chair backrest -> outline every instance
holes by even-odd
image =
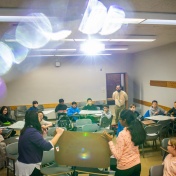
[[[162,129],[163,127],[170,126],[171,120],[164,120],[162,121],[158,121],[157,124],[161,124]]]
[[[160,124],[156,124],[158,125],[147,126],[144,128],[146,132],[146,134],[153,134],[154,133],[159,134],[161,127],[161,125]]]
[[[101,122],[100,126],[106,128],[104,127],[109,127],[111,125],[113,117],[113,114],[109,120],[107,117],[103,117],[101,120]]]
[[[152,166],[150,169],[150,176],[163,176],[163,171],[164,165],[159,165],[157,166]]]
[[[83,125],[82,130],[84,132],[95,132],[99,130],[100,129],[98,125],[96,124],[85,124],[87,125]]]
[[[25,116],[26,110],[27,112],[27,107],[25,106],[17,106],[16,110],[15,111],[15,115],[18,116],[18,115],[21,116]]]
[[[44,106],[42,105],[38,105],[37,109],[38,107],[38,111],[44,111]]]
[[[150,117],[150,114],[149,110],[147,110],[143,117],[146,118],[146,117]]]
[[[14,143],[9,144],[6,146],[6,150],[7,154],[13,155],[17,155],[18,153],[18,142],[14,142]]]
[[[162,148],[166,150],[167,150],[167,149],[169,138],[164,138],[161,143]],[[166,151],[162,150],[162,153],[163,161],[164,159],[168,153]]]
[[[50,163],[54,161],[55,161],[54,149],[49,150],[51,151],[44,151],[43,154],[42,163],[41,161],[42,165],[48,164],[46,163]]]
[[[76,126],[81,126],[87,124],[92,124],[92,123],[91,119],[80,119],[76,120]]]

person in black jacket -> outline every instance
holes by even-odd
[[[176,117],[176,100],[174,103],[174,107],[170,109],[167,113],[167,115],[172,117]]]
[[[64,99],[59,99],[59,104],[56,106],[55,111],[55,112],[62,113],[66,113],[67,111],[67,105],[64,104]]]
[[[87,101],[86,107],[85,105],[82,110],[97,110],[97,108],[93,103],[91,98],[88,98]]]
[[[8,122],[13,123],[17,121],[9,117],[10,116],[8,111],[8,107],[4,106],[3,106],[0,111],[0,120],[3,124],[4,123]]]

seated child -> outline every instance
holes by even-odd
[[[176,174],[176,137],[172,137],[174,138],[170,138],[169,142],[168,140],[168,144],[167,148],[169,153],[166,157],[163,163],[164,164],[163,175],[164,176],[175,176]]]
[[[100,125],[101,127],[105,127],[109,128],[111,124],[110,124],[112,120],[111,117],[112,115],[110,110],[109,109],[109,105],[104,105],[102,114],[100,120]],[[103,122],[102,120],[103,118]]]

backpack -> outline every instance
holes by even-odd
[[[69,117],[65,115],[61,116],[60,116],[59,120],[57,122],[57,126],[60,127],[64,127],[68,130],[73,128],[72,127]]]

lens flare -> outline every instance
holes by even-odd
[[[11,50],[5,43],[1,42],[0,43],[0,76],[5,74],[9,71],[12,66],[12,63],[14,59],[14,56]]]
[[[79,156],[81,159],[85,160],[90,158],[90,153],[84,148],[82,148],[80,153]]]
[[[50,36],[50,40],[54,40],[55,41],[64,39],[68,37],[71,33],[71,31],[69,30],[61,30],[61,31],[53,33],[48,34],[46,34]]]
[[[120,29],[123,23],[124,18],[125,20],[125,15],[124,11],[116,6],[110,6],[109,11],[108,9],[108,14],[105,20],[102,30],[100,32],[101,35],[108,35],[113,33]]]
[[[52,27],[51,24],[49,20],[44,14],[40,13],[33,13],[29,15],[25,23],[24,21],[23,21],[18,24],[16,31],[16,39],[19,43],[27,48],[35,49],[38,48],[42,47],[48,43],[50,39],[51,38],[47,35],[45,34],[53,32],[52,31]]]
[[[6,85],[3,79],[1,77],[0,79],[0,104],[2,102],[6,95],[7,90]]]
[[[96,0],[90,0],[88,4],[87,8],[84,14],[83,18],[79,27],[79,29],[82,33],[89,34],[94,34],[98,33],[101,29],[103,25],[105,19],[107,15],[107,8],[100,2]]]

